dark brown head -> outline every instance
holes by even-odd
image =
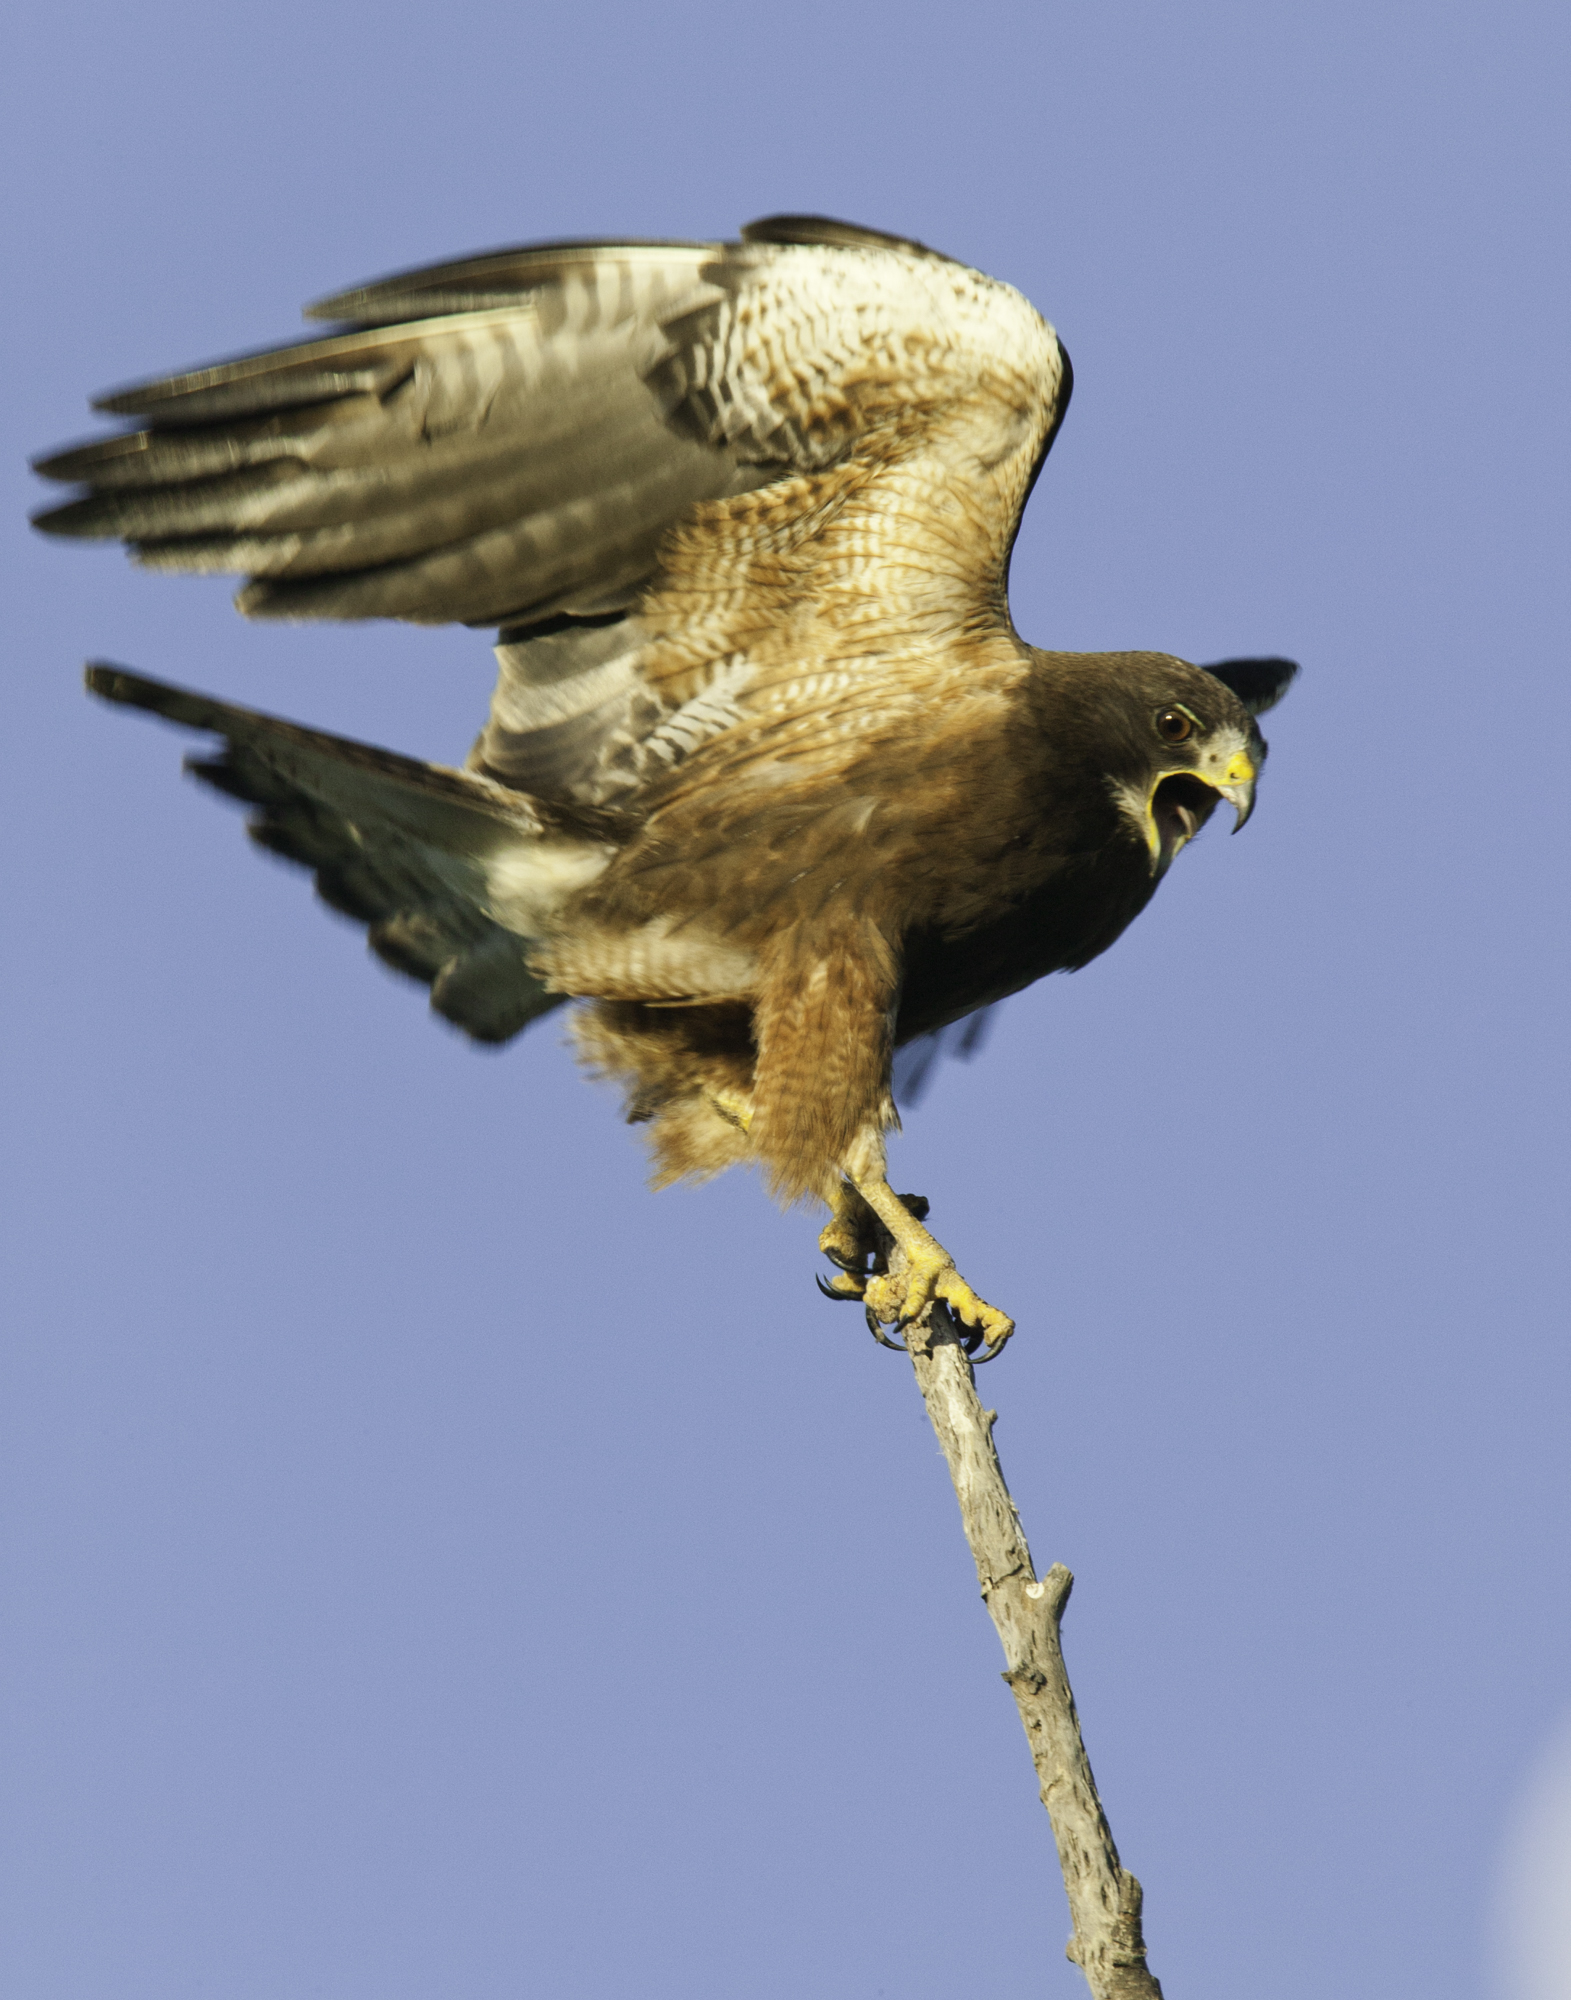
[[[1062,692],[1070,692],[1084,749],[1110,792],[1121,819],[1147,851],[1153,876],[1159,877],[1224,799],[1235,808],[1237,831],[1253,811],[1256,782],[1268,750],[1255,718],[1281,698],[1298,668],[1282,658],[1229,660],[1203,668],[1154,652],[1079,656],[1048,656]]]

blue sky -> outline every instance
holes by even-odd
[[[89,392],[292,335],[305,299],[402,265],[538,236],[720,234],[775,209],[821,210],[918,236],[1023,288],[1074,355],[1076,398],[1017,545],[1015,619],[1036,644],[1300,657],[1248,832],[1208,832],[1107,959],[1011,1002],[981,1057],[943,1075],[894,1153],[970,1277],[1022,1326],[985,1386],[1037,1558],[1078,1573],[1065,1639],[1091,1751],[1167,1991],[1225,2000],[1562,1995],[1498,1879],[1529,1830],[1571,1825],[1546,1792],[1571,1698],[1566,1325],[1567,164],[1565,13],[1545,5],[664,6],[112,8],[60,0],[12,25],[6,111],[6,744],[7,1698],[3,1984],[31,2000],[418,2000],[443,1996],[1076,1994],[1050,1841],[937,1453],[908,1375],[812,1289],[814,1223],[776,1214],[747,1179],[651,1197],[636,1141],[545,1026],[499,1056],[463,1044],[188,781],[174,734],[87,704],[79,663],[96,655],[439,760],[462,757],[490,686],[485,634],[242,625],[222,583],[139,576],[117,556],[29,536],[26,455],[86,433]]]

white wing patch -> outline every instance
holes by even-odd
[[[541,840],[520,844],[487,857],[483,863],[486,912],[495,922],[525,938],[538,938],[547,930],[554,914],[572,894],[602,874],[616,850],[611,846]]]

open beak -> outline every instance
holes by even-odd
[[[1188,769],[1160,774],[1149,797],[1147,838],[1152,857],[1153,872],[1163,874],[1179,850],[1203,828],[1221,799],[1235,807],[1235,832],[1245,824],[1254,809],[1257,768],[1246,751],[1238,749],[1215,775]]]

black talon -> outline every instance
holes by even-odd
[[[873,1336],[879,1343],[892,1351],[903,1353],[909,1353],[907,1345],[886,1336],[872,1309],[869,1305],[865,1310],[868,1327]]]
[[[824,1281],[820,1274],[814,1273],[814,1281],[823,1296],[834,1302],[863,1303],[859,1294],[839,1290]]]

